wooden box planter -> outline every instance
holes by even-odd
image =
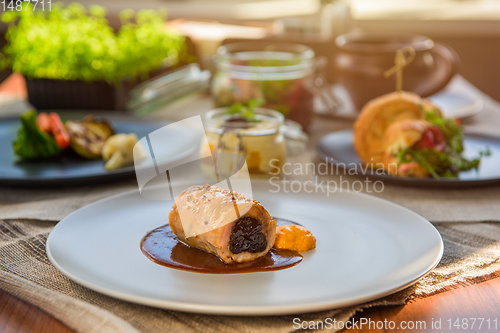
[[[132,88],[142,82],[142,79],[124,80],[121,85],[115,86],[105,81],[90,82],[80,81],[68,81],[49,79],[30,79],[26,78],[28,101],[38,110],[62,109],[89,110],[109,110],[126,111],[126,105],[129,99],[129,93]],[[167,74],[172,71],[173,67],[165,66],[149,72],[148,79]],[[187,54],[194,55],[198,53],[190,37],[185,38]],[[177,68],[189,63],[182,61],[174,67]]]
[[[125,110],[125,106],[128,98],[128,93],[133,85],[124,83],[120,86],[114,86],[104,81],[95,82],[73,81],[68,81],[48,79],[26,79],[28,98],[29,103],[39,110],[48,109],[74,109],[97,110]]]

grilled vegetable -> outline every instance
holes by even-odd
[[[51,136],[40,129],[37,124],[37,116],[35,110],[31,110],[23,114],[20,117],[22,127],[19,130],[17,140],[13,143],[14,153],[22,158],[27,160],[29,159],[46,158],[59,155],[61,151],[54,139]]]
[[[37,120],[37,124],[40,130],[45,131],[43,132],[51,134],[51,129],[49,117],[47,113],[43,112],[39,114],[38,115]]]
[[[58,145],[61,149],[65,149],[69,146],[70,142],[70,138],[58,114],[57,114],[53,112],[49,116],[51,132]]]
[[[98,119],[93,116],[87,116],[81,121],[67,121],[65,125],[70,137],[70,146],[75,152],[84,157],[90,159],[97,159],[101,158],[102,150],[104,144],[109,137],[114,134],[114,130],[108,122]]]
[[[107,139],[102,150],[102,156],[105,161],[107,161],[104,167],[107,170],[112,170],[133,164],[134,160],[134,150],[136,154],[136,159],[142,157],[146,156],[141,146],[138,142],[136,134],[117,134],[112,136]]]

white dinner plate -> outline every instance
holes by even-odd
[[[443,91],[428,98],[443,111],[444,116],[452,118],[464,119],[475,115],[482,111],[484,107],[483,99],[479,96],[471,96],[463,94],[457,92],[447,91]]]
[[[168,222],[167,217],[173,201],[150,201],[142,197],[138,191],[131,191],[101,200],[78,210],[59,222],[48,237],[46,250],[50,261],[65,275],[74,281],[91,289],[116,298],[145,305],[175,310],[213,314],[240,315],[267,315],[301,313],[353,305],[372,300],[395,292],[414,283],[438,264],[443,252],[443,244],[439,233],[427,220],[413,212],[390,202],[367,195],[343,191],[327,195],[314,187],[294,183],[293,192],[282,183],[253,182],[253,195],[273,216],[294,221],[310,229],[317,239],[317,249],[304,253],[304,261],[293,267],[278,271],[235,274],[204,274],[177,270],[156,264],[145,257],[140,250],[141,239],[149,231]],[[279,185],[282,190],[274,194]]]

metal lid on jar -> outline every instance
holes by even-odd
[[[238,120],[232,115],[226,114],[227,108],[222,106],[221,108],[217,108],[210,111],[205,114],[204,120],[207,130],[215,133],[220,134],[227,130],[238,131],[241,135],[248,136],[256,136],[273,134],[280,131],[282,126],[284,123],[284,117],[280,112],[265,108],[256,108],[254,112],[258,122],[247,122],[243,123],[239,122],[234,122],[231,120]]]

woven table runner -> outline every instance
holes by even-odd
[[[345,308],[306,314],[282,316],[257,317],[204,315],[165,310],[125,302],[97,293],[75,283],[64,276],[49,262],[45,250],[46,238],[57,222],[34,220],[5,220],[0,220],[0,288],[43,309],[73,329],[79,332],[155,332],[159,331],[188,332],[293,332],[293,318],[298,316],[303,320],[322,320],[330,318],[345,322],[358,311],[374,306],[387,305],[403,305],[410,299],[429,296],[462,285],[470,284],[495,277],[500,274],[500,223],[496,222],[451,222],[433,223],[443,237],[445,249],[443,258],[438,266],[416,284],[390,296],[360,305]]]

